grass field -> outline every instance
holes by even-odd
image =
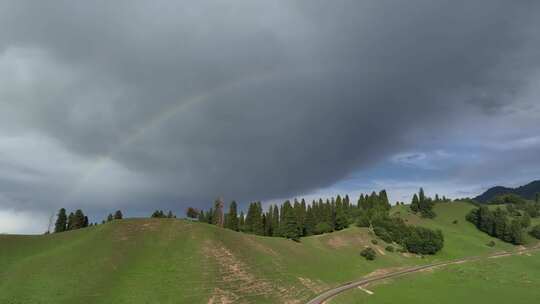
[[[408,206],[398,206],[392,209],[392,215],[404,218],[408,224],[418,225],[436,229],[440,229],[444,232],[445,243],[444,248],[433,258],[438,259],[446,259],[480,255],[495,251],[512,249],[514,246],[499,240],[479,231],[474,225],[465,220],[466,214],[475,207],[468,203],[457,202],[453,203],[443,203],[435,205],[434,210],[437,215],[435,219],[424,219],[408,211]],[[492,248],[485,245],[491,241],[494,241],[496,245]],[[457,220],[457,223],[453,223]]]
[[[387,304],[391,303],[410,304],[433,303],[444,304],[467,303],[485,304],[502,303],[527,304],[537,303],[540,298],[540,253],[492,259],[450,266],[430,272],[415,274],[389,281],[365,288],[374,293],[370,295],[358,289],[350,291],[338,296],[329,302],[329,304]]]
[[[261,237],[239,233],[209,225],[174,219],[128,219],[70,232],[43,236],[22,236],[0,235],[0,303],[18,304],[47,303],[224,303],[302,303],[324,290],[361,277],[378,269],[418,265],[438,260],[484,254],[513,247],[499,241],[493,249],[486,245],[492,238],[480,232],[463,218],[472,205],[458,203],[436,205],[437,218],[433,220],[420,219],[401,206],[392,209],[393,216],[402,216],[410,223],[442,229],[445,235],[445,247],[438,255],[424,258],[406,254],[384,252],[385,243],[380,240],[377,245],[371,244],[372,237],[367,229],[354,227],[335,233],[305,238],[299,243],[279,238]],[[378,253],[378,258],[371,262],[359,257],[359,251],[366,246],[373,246]]]
[[[321,291],[348,280],[360,277],[378,268],[417,263],[418,259],[403,256],[397,253],[387,253],[375,262],[366,262],[357,252],[371,241],[366,229],[352,228],[337,233],[307,238],[298,243],[280,238],[259,237],[221,229],[210,225],[170,219],[141,220],[124,220],[81,230],[46,236],[0,236],[0,303],[205,303],[213,298],[216,304],[226,299],[239,303],[283,303],[306,300]],[[384,253],[382,242],[378,249]]]

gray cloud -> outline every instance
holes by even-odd
[[[2,107],[0,122],[5,136],[25,136],[36,133],[54,143],[49,150],[25,152],[30,160],[37,153],[63,153],[73,161],[50,182],[51,171],[58,163],[50,163],[38,170],[50,178],[36,182],[37,195],[22,196],[15,189],[6,195],[12,203],[4,203],[5,207],[21,206],[49,209],[65,200],[92,208],[128,204],[145,211],[149,205],[167,205],[206,202],[218,195],[241,200],[278,198],[327,186],[355,171],[408,148],[424,140],[414,134],[433,134],[477,113],[477,117],[498,115],[505,109],[516,107],[515,97],[539,68],[539,4],[534,1],[415,1],[305,1],[239,2],[195,1],[191,3],[168,1],[31,2],[5,1],[0,6],[0,101]],[[2,178],[3,191],[25,187],[21,180]]]

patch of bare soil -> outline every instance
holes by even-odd
[[[375,246],[376,251],[381,255],[384,255],[382,256],[386,255],[386,252],[384,250],[377,246]]]
[[[407,267],[392,267],[390,268],[386,268],[378,269],[372,272],[365,276],[367,278],[383,275],[393,272],[399,271],[404,269]]]
[[[304,286],[308,289],[317,294],[323,292],[329,287],[321,281],[319,280],[312,280],[308,278],[298,277],[298,279],[301,283]]]
[[[231,292],[225,291],[221,289],[217,288],[215,288],[211,297],[207,303],[208,304],[228,304],[235,303],[239,298],[237,295]]]
[[[204,256],[217,263],[218,271],[218,279],[215,283],[222,288],[217,290],[225,291],[214,295],[210,299],[214,304],[219,303],[230,303],[222,301],[227,301],[234,298],[234,303],[252,303],[254,296],[268,297],[273,298],[277,297],[281,303],[287,303],[292,304],[299,303],[300,292],[292,286],[288,287],[281,286],[278,280],[271,280],[260,278],[253,274],[249,266],[240,259],[235,256],[230,250],[223,246],[214,244],[207,242],[203,249]]]
[[[348,244],[345,239],[344,237],[338,236],[333,236],[328,239],[327,244],[331,247],[336,249],[339,248],[347,246]]]
[[[274,256],[278,256],[278,253],[273,250],[273,249],[262,244],[253,240],[250,236],[247,236],[243,239],[245,239],[245,241],[254,247],[258,250],[264,253]]]
[[[370,238],[363,237],[362,235],[358,235],[353,237],[352,236],[332,235],[334,236],[330,236],[326,242],[329,246],[336,249],[349,246],[362,246],[370,244],[369,242]]]

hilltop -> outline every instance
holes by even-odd
[[[443,230],[446,245],[438,254],[422,258],[413,254],[385,251],[386,243],[379,239],[373,244],[374,236],[365,228],[352,227],[338,232],[302,238],[300,242],[274,237],[264,237],[241,233],[206,224],[177,219],[136,219],[118,220],[102,225],[57,234],[38,236],[0,235],[0,303],[203,303],[303,303],[322,291],[382,269],[390,269],[461,257],[486,254],[513,248],[479,231],[463,218],[475,206],[460,202],[436,204],[435,209],[438,215],[435,219],[423,219],[409,212],[408,206],[399,205],[392,208],[391,215],[402,217],[409,223]],[[366,246],[374,247],[378,255],[376,261],[367,261],[358,254]],[[493,240],[497,244],[492,248],[484,245]]]
[[[493,187],[489,189],[482,194],[473,199],[481,203],[487,203],[495,198],[500,195],[509,194],[515,194],[520,196],[526,199],[534,200],[537,193],[540,193],[540,180],[536,180],[526,185],[514,188],[499,186]]]

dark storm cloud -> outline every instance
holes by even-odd
[[[493,115],[512,104],[513,97],[539,66],[539,4],[534,1],[416,1],[237,1],[233,3],[218,1],[109,1],[3,2],[0,6],[0,57],[3,62],[0,79],[8,81],[0,91],[2,109],[0,125],[11,134],[36,132],[52,140],[77,158],[67,175],[58,174],[68,193],[74,188],[86,189],[80,201],[108,201],[112,204],[168,202],[205,202],[219,195],[240,200],[277,198],[329,185],[350,173],[416,144],[409,134],[426,129],[434,132],[455,122],[467,111],[482,109],[482,115]],[[44,195],[40,205],[27,207],[47,209],[57,203],[58,191]],[[122,177],[112,178],[111,168],[117,168]],[[91,184],[108,175],[98,186]]]

